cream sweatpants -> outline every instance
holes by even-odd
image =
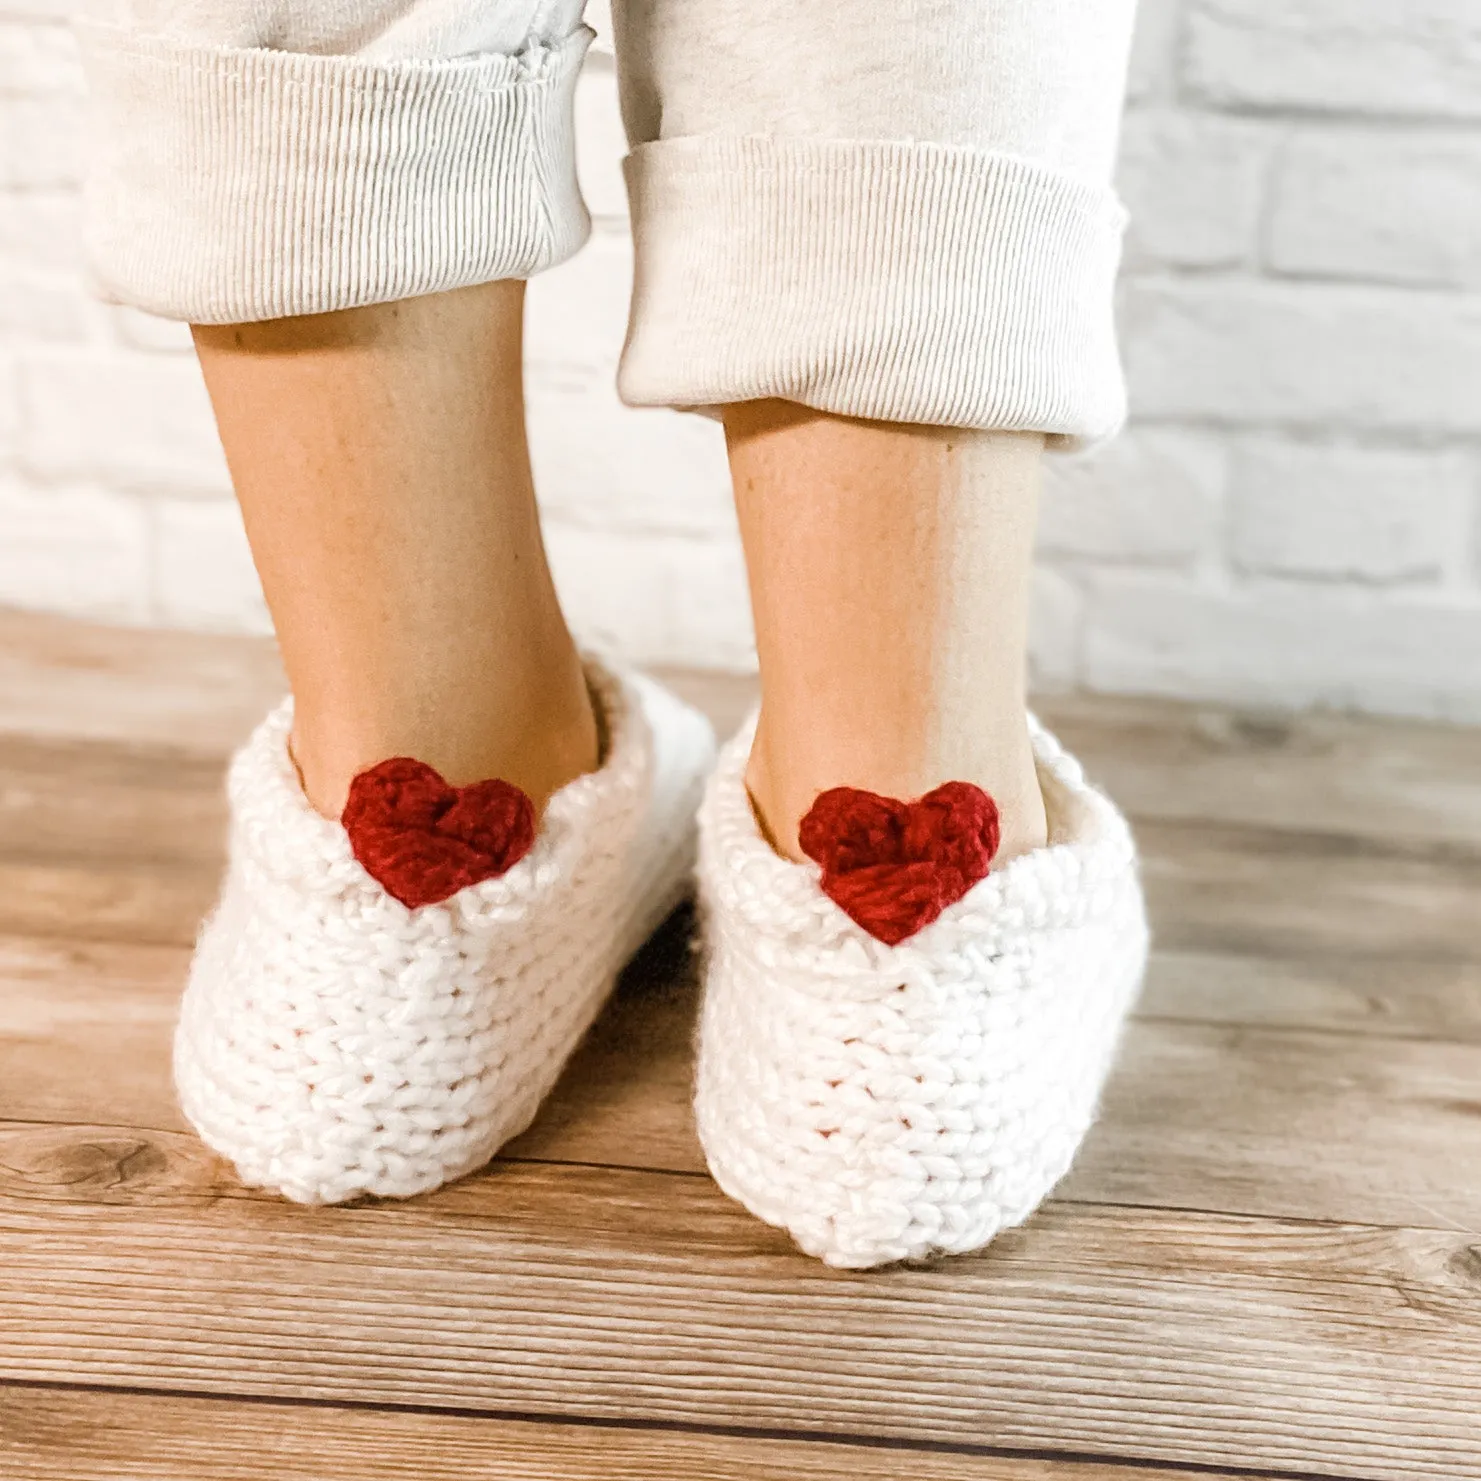
[[[698,407],[771,396],[860,417],[1102,438],[1120,424],[1124,402],[1111,310],[1123,215],[1110,183],[1134,0],[615,0],[614,17],[636,252],[635,284],[619,389],[632,404]],[[89,225],[96,276],[109,296],[167,316],[214,324],[313,313],[537,273],[576,252],[590,228],[574,172],[573,88],[591,33],[581,21],[583,0],[96,0],[104,9],[80,25],[95,114]]]

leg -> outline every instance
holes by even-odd
[[[647,680],[576,653],[556,601],[541,542],[525,440],[521,384],[522,280],[576,249],[588,226],[574,171],[572,93],[589,32],[579,26],[580,0],[284,0],[269,6],[118,0],[124,23],[82,26],[99,130],[91,175],[94,268],[114,297],[191,323],[295,695],[256,728],[230,765],[230,867],[195,949],[175,1039],[174,1074],[184,1115],[248,1182],[305,1202],[416,1194],[480,1166],[528,1123],[634,950],[684,893],[693,867],[695,805],[714,752],[708,723]]]
[[[537,803],[595,762],[597,740],[578,660],[556,604],[540,540],[525,444],[520,373],[522,279],[575,250],[588,228],[574,173],[569,119],[575,78],[589,35],[579,24],[581,0],[362,0],[348,8],[295,0],[267,9],[171,0],[116,0],[118,22],[80,26],[100,128],[89,183],[94,269],[116,298],[195,324],[198,349],[298,705],[293,745],[310,801],[337,817],[353,773],[390,755],[412,753],[460,783],[498,774],[526,789]]]
[[[1105,436],[1121,418],[1122,391],[1109,310],[1121,215],[1108,186],[1131,6],[997,0],[988,10],[947,0],[876,7],[843,35],[835,7],[745,9],[726,0],[696,5],[630,0],[618,9],[619,36],[636,58],[624,73],[639,268],[621,386],[638,403],[723,405],[752,588],[764,702],[748,780],[777,848],[795,858],[797,822],[821,789],[843,784],[910,798],[948,778],[976,782],[997,799],[1004,823],[998,863],[1043,844],[1047,829],[1031,761],[1023,698],[1025,606],[1033,542],[1038,456],[1045,442]]]
[[[1128,0],[885,0],[865,8],[707,0],[625,0],[617,38],[634,52],[624,75],[638,267],[621,386],[635,402],[723,408],[755,610],[762,693],[761,711],[723,752],[701,813],[701,879],[710,937],[700,1035],[695,1120],[720,1186],[830,1263],[858,1267],[976,1248],[1027,1216],[1064,1173],[1086,1128],[1145,959],[1146,933],[1130,833],[1114,808],[1023,709],[1024,618],[1040,453],[1045,444],[1108,436],[1123,412],[1110,308],[1122,215],[1108,184],[1132,10]],[[1004,832],[993,859],[994,819],[971,786],[914,809],[907,802],[944,780],[975,784],[997,800]],[[809,821],[807,865],[798,864],[798,826],[821,790],[850,785],[897,801],[839,793]]]
[[[1025,721],[1025,632],[1041,437],[1034,434],[946,430],[853,420],[763,400],[729,408],[726,421],[740,522],[751,582],[764,700],[746,779],[759,813],[779,851],[798,859],[797,825],[821,790],[841,784],[910,799],[948,780],[972,780],[997,800],[1003,821],[1000,862],[1043,844],[1046,824]]]
[[[596,730],[579,659],[559,609],[541,541],[525,438],[521,384],[522,283],[509,281],[336,313],[234,326],[197,327],[196,341],[296,701],[293,748],[311,802],[337,818],[353,774],[391,755],[415,755],[456,784],[499,776],[524,788],[537,803],[597,762]]]

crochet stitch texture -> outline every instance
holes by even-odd
[[[760,1218],[788,1230],[802,1248],[835,1266],[858,1268],[976,1249],[1028,1217],[1064,1174],[1092,1121],[1122,1022],[1139,989],[1149,943],[1134,846],[1127,822],[1047,730],[1032,722],[1033,744],[1050,824],[1049,844],[990,873],[919,932],[894,947],[873,938],[821,890],[818,867],[784,861],[761,836],[743,780],[755,719],[723,751],[701,807],[699,880],[708,939],[695,1106],[699,1131],[715,1181]]]
[[[411,757],[394,757],[361,772],[352,779],[341,819],[356,858],[387,891],[408,907],[439,903],[466,887],[506,873],[533,845],[537,822],[531,798],[521,789],[497,777],[454,788],[433,768]]]
[[[1001,836],[998,810],[992,798],[973,784],[949,781],[910,803],[856,788],[837,787],[820,794],[798,827],[801,852],[820,866],[819,887],[873,937],[894,945],[919,931],[987,874]]]
[[[588,660],[588,679],[607,731],[604,764],[551,797],[532,849],[504,874],[467,887],[440,903],[409,909],[378,884],[355,859],[345,830],[308,805],[288,754],[292,700],[271,713],[232,762],[228,785],[232,814],[229,867],[220,904],[202,930],[175,1039],[175,1077],[182,1108],[205,1142],[234,1162],[243,1180],[305,1203],[333,1203],[365,1194],[408,1197],[470,1172],[527,1126],[628,959],[685,893],[693,866],[693,814],[715,750],[709,722],[648,679]]]

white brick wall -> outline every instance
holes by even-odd
[[[1177,80],[1190,98],[1215,106],[1280,111],[1297,118],[1336,114],[1481,120],[1481,12],[1471,0],[1187,0],[1184,69]]]
[[[1134,421],[1122,440],[1088,458],[1053,460],[1034,593],[1034,663],[1039,682],[1283,704],[1317,703],[1481,721],[1481,7],[1473,0],[1143,0],[1122,149],[1121,188],[1133,212],[1121,306]],[[78,253],[79,76],[64,20],[73,0],[0,0],[0,601],[122,620],[254,629],[267,623],[184,329],[93,301]],[[578,98],[583,184],[597,224],[589,250],[531,288],[530,418],[553,563],[576,624],[644,658],[733,667],[752,663],[744,585],[718,428],[701,418],[623,410],[612,391],[630,271],[611,52],[599,45]]]

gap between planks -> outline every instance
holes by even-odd
[[[924,1268],[862,1273],[827,1271],[726,1199],[704,1178],[511,1162],[409,1203],[306,1210],[244,1192],[194,1138],[71,1128],[0,1128],[0,1339],[6,1377],[103,1384],[804,1432],[1385,1478],[1449,1480],[1481,1473],[1481,1419],[1474,1408],[1481,1256],[1455,1236],[1056,1203],[978,1256]]]
[[[1447,840],[1473,849],[1481,835],[1481,752],[1476,729],[1326,713],[1274,714],[1226,706],[1112,696],[1040,695],[1037,709],[1134,817],[1230,821],[1378,838]],[[271,639],[112,627],[0,608],[0,732],[170,747],[220,757],[243,737],[285,686]],[[669,670],[665,676],[727,733],[735,728],[754,696],[755,681],[747,676]]]
[[[854,1440],[543,1420],[524,1416],[471,1416],[453,1411],[249,1400],[137,1390],[72,1388],[0,1382],[0,1468],[16,1481],[256,1481],[266,1472],[275,1481],[325,1481],[325,1476],[354,1476],[359,1481],[580,1481],[652,1481],[657,1476],[699,1481],[1089,1481],[1185,1481],[1191,1470],[1093,1458],[942,1451]],[[1277,1473],[1199,1468],[1193,1473],[1213,1481],[1270,1481]],[[1292,1481],[1342,1481],[1305,1472],[1289,1474]]]
[[[694,1424],[781,1423],[959,1442],[963,1436],[1216,1465],[1242,1460],[1377,1477],[1481,1475],[1474,1392],[1481,1265],[1474,1206],[1454,1174],[1476,1160],[1477,868],[1481,778],[1474,733],[1319,717],[1262,718],[1148,701],[1054,700],[1046,715],[1138,818],[1163,945],[1150,992],[1163,1017],[1135,1025],[1101,1125],[1059,1202],[983,1256],[936,1270],[841,1278],[799,1258],[700,1179],[686,1114],[688,985],[672,961],[632,980],[518,1153],[550,1162],[505,1162],[419,1206],[308,1212],[244,1195],[164,1110],[160,1132],[69,1124],[111,1092],[145,1118],[166,1101],[162,1054],[173,1004],[151,996],[209,899],[219,861],[219,758],[279,685],[266,647],[23,621],[31,645],[0,652],[2,831],[30,842],[0,858],[0,923],[12,932],[0,982],[26,984],[25,1007],[0,1020],[0,1112],[56,1109],[60,1124],[3,1127],[0,1158],[0,1351],[34,1376],[124,1382],[165,1372],[191,1388],[233,1381],[264,1396],[301,1388],[340,1400],[370,1391],[455,1407],[483,1383],[488,1409],[515,1391],[539,1406]],[[745,683],[680,680],[729,723],[750,699]],[[86,973],[106,954],[114,969],[112,1016],[87,1002]],[[37,1008],[47,957],[82,994]],[[634,1149],[668,1172],[575,1164]],[[68,939],[80,898],[91,913],[96,945]],[[1312,1035],[1331,1019],[1350,1032],[1345,1048]],[[330,1350],[302,1350],[316,1319]]]
[[[1197,1022],[1191,1005],[1185,1018],[1134,1020],[1106,1095],[1103,1114],[1058,1196],[1072,1200],[1404,1227],[1436,1227],[1481,1238],[1481,1188],[1455,1171],[1481,1161],[1481,1052],[1472,1044],[1362,1034],[1334,1037],[1290,1027]],[[0,1119],[185,1130],[169,1084],[169,1043],[185,952],[177,948],[64,947],[43,942],[39,951],[0,937],[0,985],[20,989],[0,993]],[[684,917],[675,918],[634,965],[544,1106],[534,1126],[506,1149],[506,1157],[687,1173],[705,1172],[689,1113],[692,1034],[697,992]]]

